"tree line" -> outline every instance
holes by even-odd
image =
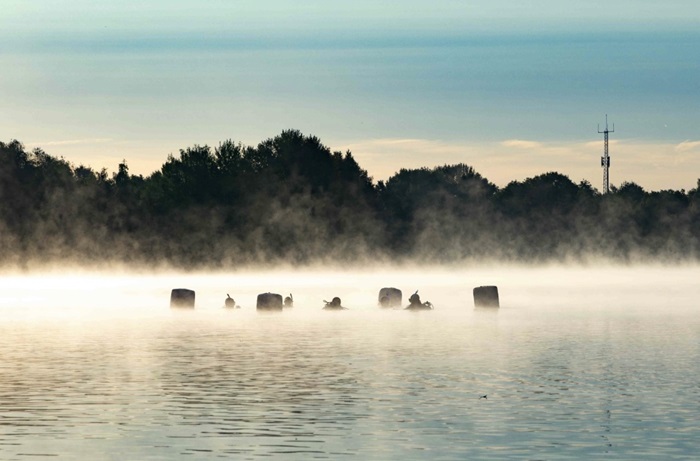
[[[511,262],[587,261],[599,257],[617,261],[697,261],[700,257],[700,186],[687,192],[668,190],[650,192],[629,181],[603,195],[586,181],[577,184],[561,173],[549,172],[499,188],[466,164],[401,170],[386,181],[374,182],[351,154],[332,151],[317,138],[290,129],[253,147],[227,140],[214,147],[196,145],[169,156],[160,169],[146,177],[130,174],[126,161],[112,175],[54,157],[39,149],[28,151],[19,141],[0,142],[0,266],[29,268],[58,263],[96,265],[109,263],[187,268],[232,268],[253,265],[349,264],[380,263],[424,264],[486,261]]]

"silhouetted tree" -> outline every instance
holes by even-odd
[[[417,253],[432,259],[456,259],[484,254],[490,248],[482,241],[489,236],[488,230],[495,225],[491,200],[496,188],[467,165],[459,164],[431,169],[408,170],[403,169],[382,185],[381,194],[386,225],[392,237],[394,251],[410,254]]]
[[[586,181],[576,184],[560,173],[552,172],[510,183],[500,190],[466,164],[404,170],[375,185],[350,152],[332,151],[317,138],[291,129],[252,147],[226,140],[214,149],[196,145],[169,156],[161,169],[146,177],[130,174],[126,160],[119,164],[113,176],[51,156],[39,148],[28,152],[20,142],[0,143],[0,265],[18,266],[70,260],[90,264],[108,262],[167,264],[187,268],[221,266],[232,267],[243,263],[296,264],[317,260],[331,262],[377,259],[433,261],[458,261],[464,258],[539,261],[605,256],[622,260],[649,259],[700,259],[700,184],[689,192],[668,190],[649,192],[631,181],[602,195]]]
[[[549,172],[520,182],[514,181],[498,192],[497,197],[498,208],[503,218],[506,243],[509,242],[508,254],[512,257],[524,258],[534,260],[565,257],[569,255],[569,248],[577,246],[576,221],[575,211],[580,198],[579,189],[567,176],[554,172]]]

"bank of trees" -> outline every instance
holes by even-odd
[[[416,264],[473,260],[524,261],[578,260],[601,256],[621,260],[700,260],[700,190],[647,192],[634,183],[626,183],[604,196],[586,182],[575,184],[566,176],[553,171],[499,188],[465,164],[400,171],[385,182],[374,183],[349,152],[333,152],[318,139],[290,129],[253,147],[227,141],[216,147],[193,146],[167,158],[161,169],[147,177],[130,174],[126,161],[111,175],[53,157],[39,149],[28,152],[20,142],[0,143],[0,266],[29,267],[63,262],[85,264],[115,263],[161,265],[190,268],[243,266],[254,264],[356,263],[397,261]]]

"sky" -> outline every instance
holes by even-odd
[[[125,159],[132,173],[148,175],[160,168],[169,155],[196,144],[216,146],[227,138],[251,146],[291,128],[316,137],[333,150],[350,151],[375,180],[385,180],[400,169],[466,163],[498,186],[554,170],[602,189],[601,157],[606,114],[610,127],[611,184],[633,181],[648,190],[695,188],[700,175],[700,3],[695,0],[459,0],[353,0],[253,0],[116,0],[2,0],[0,23],[0,141],[20,140],[28,149],[39,147],[74,164],[112,171]]]

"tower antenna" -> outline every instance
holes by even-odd
[[[608,118],[606,113],[606,119],[604,132],[600,130],[600,125],[598,125],[598,133],[604,133],[604,153],[601,159],[601,165],[603,168],[603,193],[609,193],[609,175],[610,159],[608,146],[609,142],[609,133],[614,132],[614,123],[612,130],[609,130],[608,125]]]

